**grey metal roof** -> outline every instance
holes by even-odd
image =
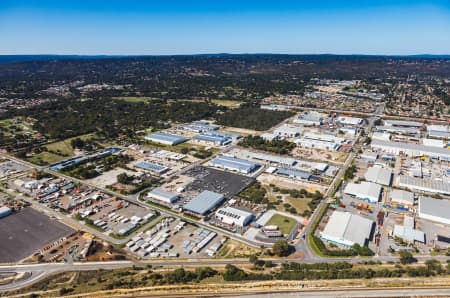
[[[446,183],[446,182],[429,179],[416,178],[414,177],[404,175],[400,175],[398,178],[398,182],[400,186],[402,186],[429,192],[436,192],[444,194],[450,194],[450,183]]]
[[[420,133],[420,130],[416,128],[412,127],[405,127],[387,126],[376,126],[376,128],[378,131],[382,131],[397,132],[408,134],[416,134]]]
[[[409,204],[413,205],[414,203],[414,195],[412,192],[396,189],[392,189],[390,193],[390,199],[393,201],[395,201]]]
[[[393,233],[395,237],[396,236],[408,241],[408,242],[412,243],[416,241],[424,243],[425,241],[425,233],[407,226],[397,225],[396,226],[395,224]]]
[[[401,150],[408,150],[417,152],[420,156],[422,154],[435,156],[450,157],[450,149],[428,146],[421,145],[408,143],[397,142],[377,140],[373,140],[371,143],[371,147],[388,147],[395,148]]]
[[[166,142],[179,143],[187,141],[189,139],[182,136],[171,134],[160,132],[156,132],[151,134],[146,137],[148,139],[160,140]]]
[[[220,156],[211,161],[211,165],[215,166],[231,168],[231,169],[235,169],[240,171],[251,172],[253,171],[260,166],[260,165],[251,161],[246,160],[233,157],[225,156]]]
[[[311,175],[309,172],[301,170],[290,169],[284,168],[280,168],[276,170],[276,173],[282,175],[304,179],[308,179],[312,176]]]
[[[397,126],[414,127],[419,127],[423,126],[423,123],[414,121],[393,120],[383,120],[384,124],[387,125]]]
[[[151,171],[156,173],[160,173],[165,171],[169,169],[169,168],[155,163],[145,162],[147,161],[143,161],[135,164],[135,166],[141,168],[145,170]]]
[[[214,208],[222,202],[225,197],[221,194],[205,190],[186,204],[183,208],[186,210],[202,215],[203,215]]]
[[[450,201],[445,199],[439,200],[441,199],[436,199],[429,197],[419,197],[418,210],[419,216],[422,214],[432,215],[433,216],[446,219],[446,220],[450,220]]]
[[[391,170],[382,168],[380,167],[369,167],[366,172],[364,176],[367,181],[374,182],[380,184],[389,186],[391,184],[392,172]]]
[[[160,188],[156,188],[149,192],[149,195],[154,195],[152,196],[160,197],[168,199],[170,199],[178,197],[178,195]]]
[[[219,143],[221,144],[226,142],[230,140],[230,138],[228,137],[219,136],[206,134],[198,134],[193,138],[197,140],[210,142]]]

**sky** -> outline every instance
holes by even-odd
[[[146,55],[225,53],[344,54],[383,54],[398,55],[421,54],[450,54],[450,1],[428,0],[355,1],[341,0],[330,1],[238,0],[194,0],[174,1],[128,0],[124,1],[112,0],[0,0],[0,54]]]

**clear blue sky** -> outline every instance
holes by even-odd
[[[308,1],[222,0],[199,1],[193,0],[176,1],[126,0],[87,0],[83,1],[65,0],[0,0],[0,54],[185,54],[208,53],[276,53],[397,54],[450,54],[450,0],[369,1],[323,0]]]

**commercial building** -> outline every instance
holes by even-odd
[[[417,178],[409,176],[403,175],[399,175],[397,179],[398,185],[401,187],[409,188],[410,189],[420,191],[434,193],[438,193],[448,195],[450,195],[450,183],[445,182],[443,181],[428,179]]]
[[[343,124],[348,125],[358,125],[362,124],[364,120],[361,118],[353,117],[339,116],[337,119],[337,121]]]
[[[367,171],[364,176],[366,180],[370,182],[374,182],[379,184],[388,186],[391,185],[392,179],[392,171],[388,169],[382,168],[377,166],[373,166],[368,168]]]
[[[156,132],[146,136],[145,139],[153,142],[162,144],[167,145],[171,145],[171,146],[179,144],[187,141],[189,139],[182,136],[160,132]]]
[[[375,140],[370,143],[372,148],[384,151],[392,154],[399,155],[402,153],[407,155],[414,156],[421,156],[423,155],[428,156],[442,160],[450,160],[450,149],[444,148],[440,148],[428,146],[406,143],[399,142],[383,141]]]
[[[419,197],[418,204],[418,210],[417,210],[419,218],[425,219],[436,222],[445,224],[450,225],[450,201],[443,199],[441,200],[428,197]]]
[[[414,127],[419,128],[423,126],[423,123],[414,121],[410,121],[394,120],[383,120],[383,124],[386,126],[401,127]]]
[[[378,156],[378,154],[374,152],[363,151],[365,152],[361,153],[360,157],[365,160],[371,162],[375,162],[377,160]]]
[[[12,210],[9,208],[5,206],[1,206],[3,207],[0,207],[0,218],[6,217],[7,216],[11,214],[12,214]]]
[[[379,185],[375,183],[363,181],[359,184],[353,183],[348,183],[344,189],[344,193],[354,196],[359,199],[365,200],[371,203],[375,203],[379,201],[381,195],[382,187]]]
[[[148,198],[152,199],[166,203],[170,204],[174,203],[180,199],[179,195],[175,194],[160,188],[156,188],[148,193],[147,196]]]
[[[335,151],[339,150],[340,146],[346,140],[343,138],[336,137],[332,135],[320,134],[307,133],[301,138],[295,141],[299,146],[307,148],[316,148],[326,150]]]
[[[357,243],[362,246],[366,246],[371,234],[374,222],[371,220],[348,212],[334,211],[329,220],[324,230],[320,234],[321,239],[347,247],[350,247]]]
[[[425,233],[421,231],[415,229],[408,226],[400,225],[394,225],[393,235],[394,237],[398,237],[408,242],[409,243],[414,243],[415,241],[423,243],[425,243]]]
[[[304,129],[301,127],[294,126],[286,124],[283,125],[279,127],[274,130],[274,135],[281,137],[285,137],[292,138],[301,135]]]
[[[204,215],[208,212],[217,207],[222,203],[224,199],[224,195],[206,190],[205,190],[196,197],[191,200],[186,204],[183,207],[184,210],[200,215]]]
[[[294,123],[303,124],[301,125],[308,126],[319,126],[323,124],[323,118],[321,114],[315,111],[309,111],[311,112],[306,112],[302,114],[293,120]]]
[[[212,136],[219,136],[224,138],[228,138],[233,140],[237,140],[241,138],[242,137],[241,135],[236,133],[226,132],[215,130],[211,130],[204,133],[204,134]]]
[[[227,225],[232,226],[237,225],[235,226],[243,227],[250,223],[253,220],[254,216],[252,213],[245,211],[232,207],[225,207],[223,208],[219,208],[215,213],[216,218],[218,218],[223,223]]]
[[[414,195],[412,192],[396,189],[392,189],[389,196],[390,200],[390,201],[403,205],[410,207],[414,206]]]
[[[252,172],[259,168],[261,166],[260,165],[251,161],[246,160],[233,157],[225,156],[219,156],[211,161],[210,163],[212,166],[238,172],[247,174]]]
[[[157,174],[162,174],[168,171],[169,169],[168,167],[154,163],[149,162],[145,161],[140,161],[142,162],[136,162],[134,166],[141,169]]]
[[[211,143],[218,146],[222,146],[230,144],[232,142],[231,138],[223,136],[216,135],[202,134],[196,134],[198,135],[194,136],[194,140],[202,142]]]

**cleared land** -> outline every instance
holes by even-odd
[[[0,262],[15,262],[25,258],[47,245],[65,236],[68,236],[76,231],[56,220],[53,220],[47,216],[31,208],[25,208],[19,212],[1,219],[0,220]]]
[[[280,231],[284,234],[289,234],[292,229],[295,225],[296,224],[296,220],[292,218],[284,216],[279,214],[276,214],[272,216],[272,217],[266,224],[267,226],[271,225],[275,225],[279,227]]]

